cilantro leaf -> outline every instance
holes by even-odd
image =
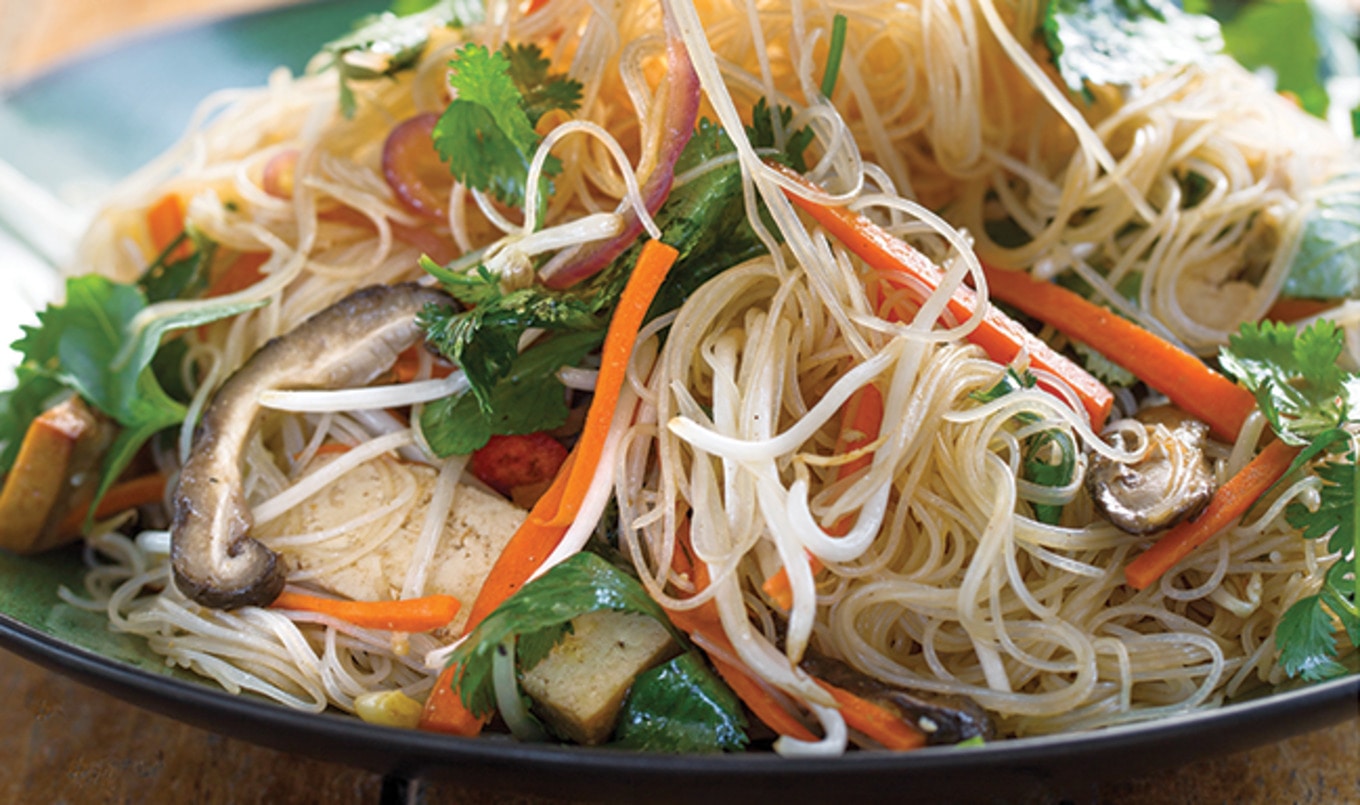
[[[171,242],[139,278],[137,284],[151,303],[173,299],[195,298],[208,286],[210,266],[217,250],[217,244],[200,235],[185,232]],[[171,262],[170,257],[184,242],[191,242],[195,248],[188,256]]]
[[[1360,297],[1360,175],[1350,174],[1329,182],[1306,215],[1297,253],[1292,261],[1282,289],[1283,296],[1298,298],[1333,299]]]
[[[416,11],[401,5],[395,10],[361,18],[351,32],[324,45],[321,52],[328,57],[324,66],[336,69],[339,76],[341,110],[346,117],[352,117],[357,109],[352,83],[392,77],[401,71],[413,67],[423,52],[432,29],[444,26],[460,27],[482,21],[484,14],[483,4],[477,0],[436,0],[424,4]]]
[[[1285,520],[1308,540],[1328,540],[1327,551],[1339,557],[1328,570],[1320,593],[1295,602],[1277,625],[1275,640],[1286,673],[1314,681],[1346,671],[1337,660],[1336,628],[1345,630],[1354,644],[1360,636],[1360,604],[1355,597],[1360,530],[1360,476],[1356,472],[1352,432],[1347,427],[1356,421],[1359,379],[1338,365],[1345,337],[1333,322],[1323,320],[1297,334],[1290,326],[1272,323],[1244,324],[1220,355],[1220,364],[1255,393],[1259,404],[1281,440],[1304,447],[1291,465],[1290,472],[1309,465],[1320,484],[1317,508],[1313,509],[1296,500],[1285,507]],[[1337,454],[1318,463],[1317,459],[1330,451]]]
[[[543,56],[540,48],[533,44],[514,44],[506,43],[501,50],[508,63],[508,73],[522,96],[522,105],[531,125],[536,125],[542,116],[551,110],[574,111],[579,107],[583,89],[580,82],[550,72],[551,62]]]
[[[644,244],[637,242],[597,275],[574,287],[560,291],[534,286],[503,294],[496,278],[482,267],[465,275],[426,263],[426,270],[470,309],[457,313],[450,310],[428,312],[422,320],[428,342],[463,369],[485,418],[500,421],[531,421],[538,401],[521,394],[525,411],[504,411],[497,407],[511,403],[507,396],[493,402],[496,387],[516,360],[516,346],[526,328],[541,327],[561,332],[602,331]],[[739,165],[727,162],[673,189],[656,216],[665,242],[676,246],[681,253],[648,312],[649,320],[677,307],[701,284],[722,271],[764,251],[764,247],[747,220]],[[683,173],[731,152],[734,148],[720,127],[704,119],[677,161],[676,173]],[[519,372],[520,383],[531,382],[527,373]],[[470,432],[482,426],[469,426]]]
[[[747,745],[746,722],[738,699],[708,668],[696,652],[690,651],[641,674],[636,678],[620,713],[613,746],[636,750],[681,753],[692,752],[739,751]]]
[[[1046,6],[1041,32],[1060,74],[1070,91],[1093,101],[1088,85],[1131,86],[1143,79],[1185,63],[1202,61],[1222,49],[1222,40],[1217,23],[1208,17],[1186,13],[1172,0],[1051,0]]]
[[[574,366],[601,343],[604,335],[600,330],[561,334],[514,357],[507,375],[495,382],[483,406],[475,394],[468,393],[431,402],[422,411],[421,428],[430,446],[438,456],[470,453],[485,445],[492,435],[525,434],[557,427],[566,422],[569,413],[563,384],[556,378],[556,371],[565,366]]]
[[[1330,320],[1320,320],[1298,334],[1290,325],[1274,322],[1244,323],[1220,352],[1220,365],[1255,395],[1259,406],[1280,438],[1293,445],[1306,444],[1319,434],[1337,427],[1347,419],[1349,404],[1354,397],[1357,380],[1339,367],[1336,361],[1344,348],[1341,331]]]
[[[474,394],[485,410],[490,411],[492,387],[507,375],[515,361],[520,338],[529,327],[576,331],[604,329],[606,321],[601,312],[617,298],[617,293],[602,283],[592,283],[586,288],[558,292],[534,286],[502,294],[496,279],[480,267],[478,273],[443,282],[445,286],[460,302],[473,306],[468,310],[430,309],[422,312],[420,320],[429,343],[464,370]]]
[[[526,110],[527,100],[511,73],[512,60],[506,53],[516,54],[522,68],[537,73],[536,61],[529,68],[523,68],[523,51],[511,48],[493,53],[485,45],[468,44],[456,53],[450,64],[450,84],[458,96],[441,115],[433,132],[434,145],[460,183],[491,194],[497,199],[515,207],[523,203],[530,162],[540,140],[534,128],[534,120]],[[544,172],[550,175],[560,172],[560,161],[551,157],[545,162]]]
[[[815,133],[806,126],[796,131],[787,131],[793,116],[793,111],[790,107],[781,105],[778,110],[781,126],[786,133],[786,144],[779,160],[798,173],[804,173],[807,169],[804,153],[815,139]],[[752,146],[757,149],[772,149],[777,145],[772,118],[766,99],[762,96],[753,108],[751,125],[747,127],[747,134]]]
[[[1345,672],[1345,667],[1336,661],[1336,641],[1330,615],[1322,605],[1321,596],[1313,595],[1300,600],[1288,609],[1277,627],[1276,642],[1281,654],[1281,662],[1288,676],[1300,676],[1306,680],[1315,681],[1337,676]]]
[[[491,712],[496,705],[492,670],[496,649],[507,638],[552,630],[554,636],[560,636],[563,625],[579,615],[606,609],[650,616],[674,631],[662,610],[637,580],[595,555],[583,552],[573,555],[523,587],[494,610],[451,655],[449,663],[455,670],[453,684],[471,713],[481,715]],[[538,640],[535,653],[541,653],[544,641]]]

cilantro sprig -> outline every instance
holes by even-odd
[[[1290,472],[1323,460],[1312,468],[1320,483],[1319,504],[1314,510],[1296,500],[1286,507],[1285,518],[1305,539],[1328,540],[1327,551],[1341,557],[1327,570],[1321,590],[1294,603],[1280,620],[1275,638],[1286,673],[1314,681],[1346,672],[1337,659],[1336,631],[1345,631],[1354,647],[1360,644],[1360,609],[1356,595],[1356,580],[1360,575],[1360,496],[1357,491],[1355,423],[1360,412],[1360,377],[1340,367],[1338,360],[1344,348],[1344,333],[1331,321],[1321,320],[1300,332],[1287,325],[1269,322],[1243,325],[1220,354],[1220,365],[1254,393],[1260,407],[1280,440],[1303,447]]]
[[[531,327],[559,332],[596,332],[600,338],[642,246],[637,243],[595,276],[565,291],[536,286],[504,292],[495,276],[482,268],[461,274],[427,262],[423,265],[468,310],[430,309],[421,314],[428,342],[465,370],[471,391],[461,398],[425,408],[421,427],[438,435],[430,445],[442,453],[484,443],[491,434],[517,433],[515,422],[531,422],[548,399],[560,399],[564,389],[554,375],[563,363],[529,357],[535,350],[552,348],[553,340],[530,348],[522,357],[516,350],[522,334]],[[674,188],[656,215],[663,241],[680,249],[680,255],[654,301],[649,319],[677,307],[707,279],[765,250],[746,218],[740,166],[730,161]],[[730,153],[735,148],[719,126],[704,120],[675,164],[679,174]],[[797,165],[811,135],[801,130],[789,136],[785,151],[770,156]],[[746,133],[757,148],[774,150],[773,129],[756,125]],[[535,393],[507,393],[507,383],[521,389],[532,383]],[[469,416],[474,401],[480,410]]]
[[[1360,407],[1360,379],[1340,367],[1338,360],[1344,349],[1343,332],[1330,320],[1321,320],[1299,333],[1288,324],[1270,321],[1243,325],[1220,355],[1220,365],[1253,393],[1276,434],[1290,445],[1306,445],[1320,435],[1344,425]]]
[[[433,131],[434,145],[456,179],[465,185],[490,194],[503,203],[518,207],[524,202],[530,163],[541,139],[534,128],[541,116],[552,110],[574,111],[580,103],[581,84],[549,70],[550,65],[535,45],[505,45],[497,52],[475,43],[460,48],[451,61],[450,85],[458,94],[441,115]],[[553,156],[544,162],[544,175],[560,174],[561,163]],[[545,181],[543,198],[549,188]]]

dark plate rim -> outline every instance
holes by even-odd
[[[663,755],[541,744],[522,744],[498,738],[468,738],[375,726],[342,714],[300,712],[258,698],[234,696],[206,681],[198,683],[158,674],[67,642],[0,612],[0,647],[143,708],[218,733],[287,752],[303,754],[403,778],[451,778],[471,787],[606,800],[637,795],[637,784],[687,782],[684,789],[652,787],[653,800],[749,800],[749,786],[759,784],[761,792],[798,802],[854,793],[857,799],[901,798],[903,791],[890,784],[907,783],[913,792],[957,798],[1077,790],[1093,781],[1125,778],[1254,747],[1360,716],[1360,673],[1184,715],[1084,732],[1009,740],[974,748],[934,748],[912,753],[854,752],[834,758],[783,758],[770,753],[719,755]],[[311,0],[236,14],[212,15],[118,36],[85,53],[58,61],[14,83],[0,84],[0,100],[36,90],[70,72],[94,68],[126,48],[206,27],[222,27],[324,4],[326,0]]]
[[[523,744],[500,738],[469,738],[375,726],[341,714],[299,712],[264,700],[235,696],[210,685],[159,675],[65,642],[0,612],[0,645],[41,665],[134,704],[193,725],[283,751],[305,754],[397,777],[455,779],[473,787],[515,787],[531,792],[610,798],[646,781],[688,780],[691,790],[724,800],[725,786],[774,782],[794,799],[820,798],[849,779],[873,792],[889,781],[912,781],[919,789],[967,794],[994,791],[1003,780],[1066,790],[1094,781],[1123,778],[1250,748],[1334,724],[1360,714],[1360,675],[1352,675],[1203,711],[1093,731],[1008,740],[973,748],[931,748],[912,753],[852,752],[840,757],[790,759],[767,753],[716,755],[663,755],[545,744]],[[987,771],[988,779],[959,782],[958,774]]]

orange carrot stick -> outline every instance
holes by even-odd
[[[1334,299],[1322,300],[1286,297],[1278,297],[1263,318],[1267,320],[1291,323],[1317,315],[1338,306],[1342,300]]]
[[[627,365],[647,309],[678,254],[674,248],[658,241],[649,241],[644,248],[617,305],[607,332],[595,392],[582,433],[548,490],[531,511],[493,566],[472,607],[467,628],[471,629],[522,585],[556,546],[578,513],[602,455],[605,442],[625,378]]]
[[[423,632],[447,626],[460,610],[460,602],[451,595],[432,595],[416,598],[385,601],[354,601],[325,598],[284,590],[270,606],[276,609],[297,610],[328,615],[363,628],[408,632]]]
[[[1028,355],[1031,365],[1060,378],[1079,398],[1095,430],[1103,428],[1113,402],[1113,393],[1090,374],[994,307],[989,307],[981,323],[966,338],[979,346],[995,361],[1008,364],[1023,352]],[[904,241],[892,235],[865,216],[844,207],[828,206],[790,192],[789,198],[877,272],[890,281],[895,277],[910,278],[932,289],[937,288],[942,280],[942,273],[931,261]],[[976,293],[966,286],[955,290],[947,305],[949,311],[959,322],[970,318],[980,305]],[[801,176],[785,168],[774,166],[787,177],[812,190],[818,189]]]
[[[392,370],[395,382],[405,383],[414,380],[419,367],[422,352],[426,347],[424,343],[417,343],[399,353]],[[453,365],[442,359],[436,358],[431,362],[430,373],[431,378],[440,378],[447,377],[454,369]]]
[[[166,474],[158,472],[118,482],[110,486],[95,508],[94,517],[102,519],[138,506],[159,502],[163,499],[168,481]],[[89,505],[87,504],[70,511],[62,520],[58,527],[60,533],[70,535],[79,534],[83,523],[89,514]]]
[[[581,454],[569,477],[563,505],[552,522],[560,526],[569,525],[575,517],[595,474],[613,418],[639,331],[655,296],[679,254],[676,249],[662,242],[653,240],[645,244],[612,316],[602,350],[602,360],[592,400],[578,444]]]
[[[561,540],[580,509],[603,452],[603,447],[613,418],[637,336],[648,308],[678,255],[678,250],[657,240],[646,242],[616,307],[606,335],[595,392],[581,436],[546,492],[542,495],[495,562],[472,605],[463,633],[468,633],[530,578]],[[422,713],[420,729],[470,736],[479,733],[486,720],[469,712],[452,686],[454,669],[448,666],[440,675]]]
[[[1218,437],[1229,440],[1235,439],[1244,421],[1256,408],[1256,400],[1251,393],[1210,368],[1198,358],[1108,309],[1054,283],[1038,281],[1021,271],[1006,271],[984,265],[992,297],[1012,305],[1074,339],[1081,341],[1165,395],[1176,405],[1207,424]]]
[[[780,703],[745,666],[729,662],[717,653],[705,651],[715,669],[727,684],[758,720],[780,735],[786,735],[800,740],[814,741],[817,737]],[[722,627],[716,605],[710,600],[697,607],[686,609],[667,610],[667,615],[676,627],[693,636],[701,637],[706,643],[734,657],[735,651]],[[707,568],[703,563],[693,561],[688,536],[688,520],[679,525],[677,550],[671,565],[680,573],[689,577],[698,591],[705,589],[709,583]]]
[[[207,298],[213,298],[235,293],[259,282],[264,277],[260,270],[270,255],[264,252],[248,252],[238,255],[232,262],[210,285],[203,295]]]
[[[877,741],[886,748],[901,751],[915,749],[925,745],[925,736],[897,715],[871,702],[822,680],[813,680],[830,693],[837,703],[848,726]],[[816,740],[811,731],[793,717],[756,679],[749,669],[728,662],[720,656],[710,653],[709,658],[725,681],[760,720],[778,733],[803,740]],[[712,601],[690,610],[667,610],[668,616],[677,627],[732,656],[736,652],[722,627]],[[673,564],[678,570],[689,575],[698,591],[706,588],[709,582],[706,565],[691,560],[687,528],[678,534],[681,550],[677,551]]]
[[[847,402],[844,409],[841,428],[835,449],[836,454],[845,454],[862,448],[877,438],[880,431],[883,414],[882,395],[874,385],[865,385],[855,392]],[[786,569],[782,568],[762,584],[762,590],[786,611],[792,607],[792,594]],[[839,465],[836,472],[837,479],[843,479],[869,466],[873,459],[873,453],[866,453],[846,463]],[[835,523],[828,531],[831,535],[842,536],[848,532],[854,520],[847,515]],[[822,568],[821,562],[814,556],[808,556],[814,575]]]
[[[1192,551],[1238,520],[1260,496],[1285,474],[1301,449],[1277,440],[1270,443],[1241,470],[1218,489],[1205,510],[1195,519],[1180,523],[1167,532],[1150,548],[1127,565],[1124,571],[1128,584],[1138,590],[1145,589]]]
[[[708,653],[709,660],[722,678],[756,718],[778,734],[806,741],[816,741],[816,735],[799,721],[744,667],[727,661],[716,653]],[[707,643],[728,652],[734,651],[719,622],[703,617],[702,608],[694,610],[668,610],[668,615],[675,626],[690,635],[702,637]]]
[[[161,197],[146,213],[146,221],[151,242],[158,256],[164,252],[185,233],[185,210],[183,204],[177,195],[171,193]],[[167,255],[167,261],[173,261],[183,259],[191,253],[191,245],[182,241],[171,254]]]
[[[897,715],[870,701],[820,680],[816,680],[817,684],[829,692],[836,701],[847,726],[875,739],[887,749],[899,751],[908,751],[920,748],[926,744],[925,736]]]

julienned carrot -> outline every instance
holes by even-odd
[[[744,667],[727,661],[716,652],[706,652],[715,669],[737,696],[760,721],[778,734],[806,741],[816,741],[816,736],[792,714]],[[716,606],[711,600],[697,607],[683,610],[667,610],[668,617],[676,627],[689,634],[703,637],[706,643],[733,657],[735,652],[721,625]],[[706,566],[691,559],[687,521],[681,524],[673,567],[679,572],[689,577],[697,591],[708,587],[709,579]]]
[[[1241,470],[1218,489],[1204,511],[1195,519],[1180,523],[1164,534],[1151,548],[1126,565],[1125,574],[1128,584],[1138,590],[1145,589],[1192,551],[1235,522],[1277,481],[1285,474],[1301,449],[1277,440],[1270,443]]]
[[[600,460],[624,381],[627,367],[647,310],[679,253],[676,249],[656,240],[645,243],[614,312],[607,331],[594,395],[581,435],[548,490],[540,498],[496,560],[473,603],[464,632],[469,632],[528,580],[558,544],[580,510]],[[486,721],[466,711],[457,692],[452,689],[453,668],[443,670],[422,713],[420,728],[463,735],[476,735]]]
[[[451,595],[431,595],[418,598],[383,601],[355,601],[324,598],[285,590],[271,604],[271,608],[303,611],[328,615],[363,628],[408,632],[424,632],[448,626],[460,610],[460,602]]]
[[[847,725],[889,749],[903,751],[919,748],[925,744],[925,736],[895,713],[825,681],[813,679],[817,684],[833,696]],[[812,732],[794,718],[756,679],[748,669],[731,663],[714,653],[708,655],[720,675],[759,719],[777,733],[802,740],[815,740]],[[701,636],[704,642],[733,657],[735,652],[721,625],[715,605],[711,601],[690,610],[666,610],[675,626],[693,635]],[[686,530],[682,530],[678,536],[680,544],[674,562],[676,569],[689,575],[697,591],[706,588],[709,582],[706,567],[700,562],[691,562]]]
[[[247,252],[239,255],[232,262],[209,286],[203,296],[210,298],[224,296],[244,289],[258,282],[264,277],[260,270],[269,257],[267,252]]]
[[[728,662],[715,652],[708,655],[715,669],[724,681],[755,716],[759,720],[778,734],[806,741],[816,741],[816,736],[781,705],[744,667]],[[695,610],[674,610],[667,613],[676,627],[692,635],[702,635],[708,643],[731,653],[732,648],[719,624],[709,622]]]
[[[899,751],[908,751],[920,748],[926,744],[925,735],[911,726],[899,716],[871,702],[845,690],[839,688],[817,679],[817,684],[829,692],[836,701],[847,726],[879,742],[884,748]]]
[[[515,533],[488,575],[470,612],[463,632],[469,632],[527,579],[528,574],[521,575],[524,565],[539,566],[560,540],[565,530],[543,524],[560,506],[567,476],[576,454],[574,450],[568,457],[558,475]],[[419,725],[419,729],[465,736],[476,736],[489,718],[474,715],[464,706],[459,693],[453,686],[455,666],[447,666],[441,672],[431,693],[425,703]],[[512,563],[504,559],[513,549],[516,560]],[[490,593],[492,589],[502,591],[498,596]]]
[[[163,253],[185,233],[185,210],[182,202],[177,195],[171,193],[163,196],[147,210],[146,217],[149,237],[155,252],[159,255]],[[171,254],[167,255],[169,261],[179,260],[191,254],[191,245],[182,241]]]
[[[1113,394],[1102,383],[996,308],[989,306],[982,321],[966,338],[981,347],[995,362],[1008,364],[1023,352],[1028,355],[1030,365],[1060,378],[1079,398],[1095,431],[1103,428],[1113,402]],[[914,280],[932,290],[939,287],[943,274],[931,261],[904,241],[892,235],[865,216],[844,207],[828,206],[789,191],[789,198],[885,279],[892,281],[894,277]],[[954,291],[947,305],[948,312],[959,321],[971,318],[979,304],[976,293],[965,286]],[[811,190],[819,189],[795,172],[776,166],[788,178]]]
[[[676,249],[660,241],[652,240],[645,244],[613,313],[602,350],[600,368],[592,400],[578,444],[580,454],[568,479],[562,506],[553,521],[553,525],[568,526],[573,521],[591,483],[610,428],[637,337],[649,308],[679,253]]]
[[[883,414],[882,395],[874,385],[865,385],[854,393],[845,405],[842,422],[835,449],[835,454],[844,454],[861,449],[875,440],[879,436]],[[792,594],[786,569],[782,568],[765,581],[761,589],[786,611],[792,607]],[[846,478],[871,464],[873,459],[872,452],[867,452],[837,467],[836,476],[838,480]],[[828,528],[828,533],[841,537],[848,532],[854,521],[847,515]],[[814,574],[820,571],[822,564],[815,556],[808,556]]]
[[[109,487],[96,506],[94,513],[94,518],[105,518],[138,506],[160,502],[164,497],[168,480],[165,474],[157,472],[118,482]],[[73,535],[80,533],[81,527],[89,514],[88,504],[70,511],[62,520],[58,527],[59,533]]]
[[[1005,302],[1051,326],[1071,338],[1082,342],[1167,396],[1176,405],[1209,425],[1214,435],[1230,441],[1235,439],[1244,421],[1256,408],[1255,396],[1207,366],[1200,359],[1108,309],[1093,303],[1076,293],[1053,283],[1039,281],[1020,271],[1010,271],[984,266],[992,297]]]
[[[468,629],[472,628],[524,583],[558,543],[579,512],[600,460],[626,375],[627,366],[647,310],[679,252],[661,241],[649,241],[644,247],[613,314],[606,335],[593,398],[577,443],[549,489],[534,508],[498,558],[482,587],[471,611]]]
[[[1284,297],[1278,297],[1262,319],[1291,323],[1317,315],[1338,306],[1342,300],[1334,299],[1324,300]]]

